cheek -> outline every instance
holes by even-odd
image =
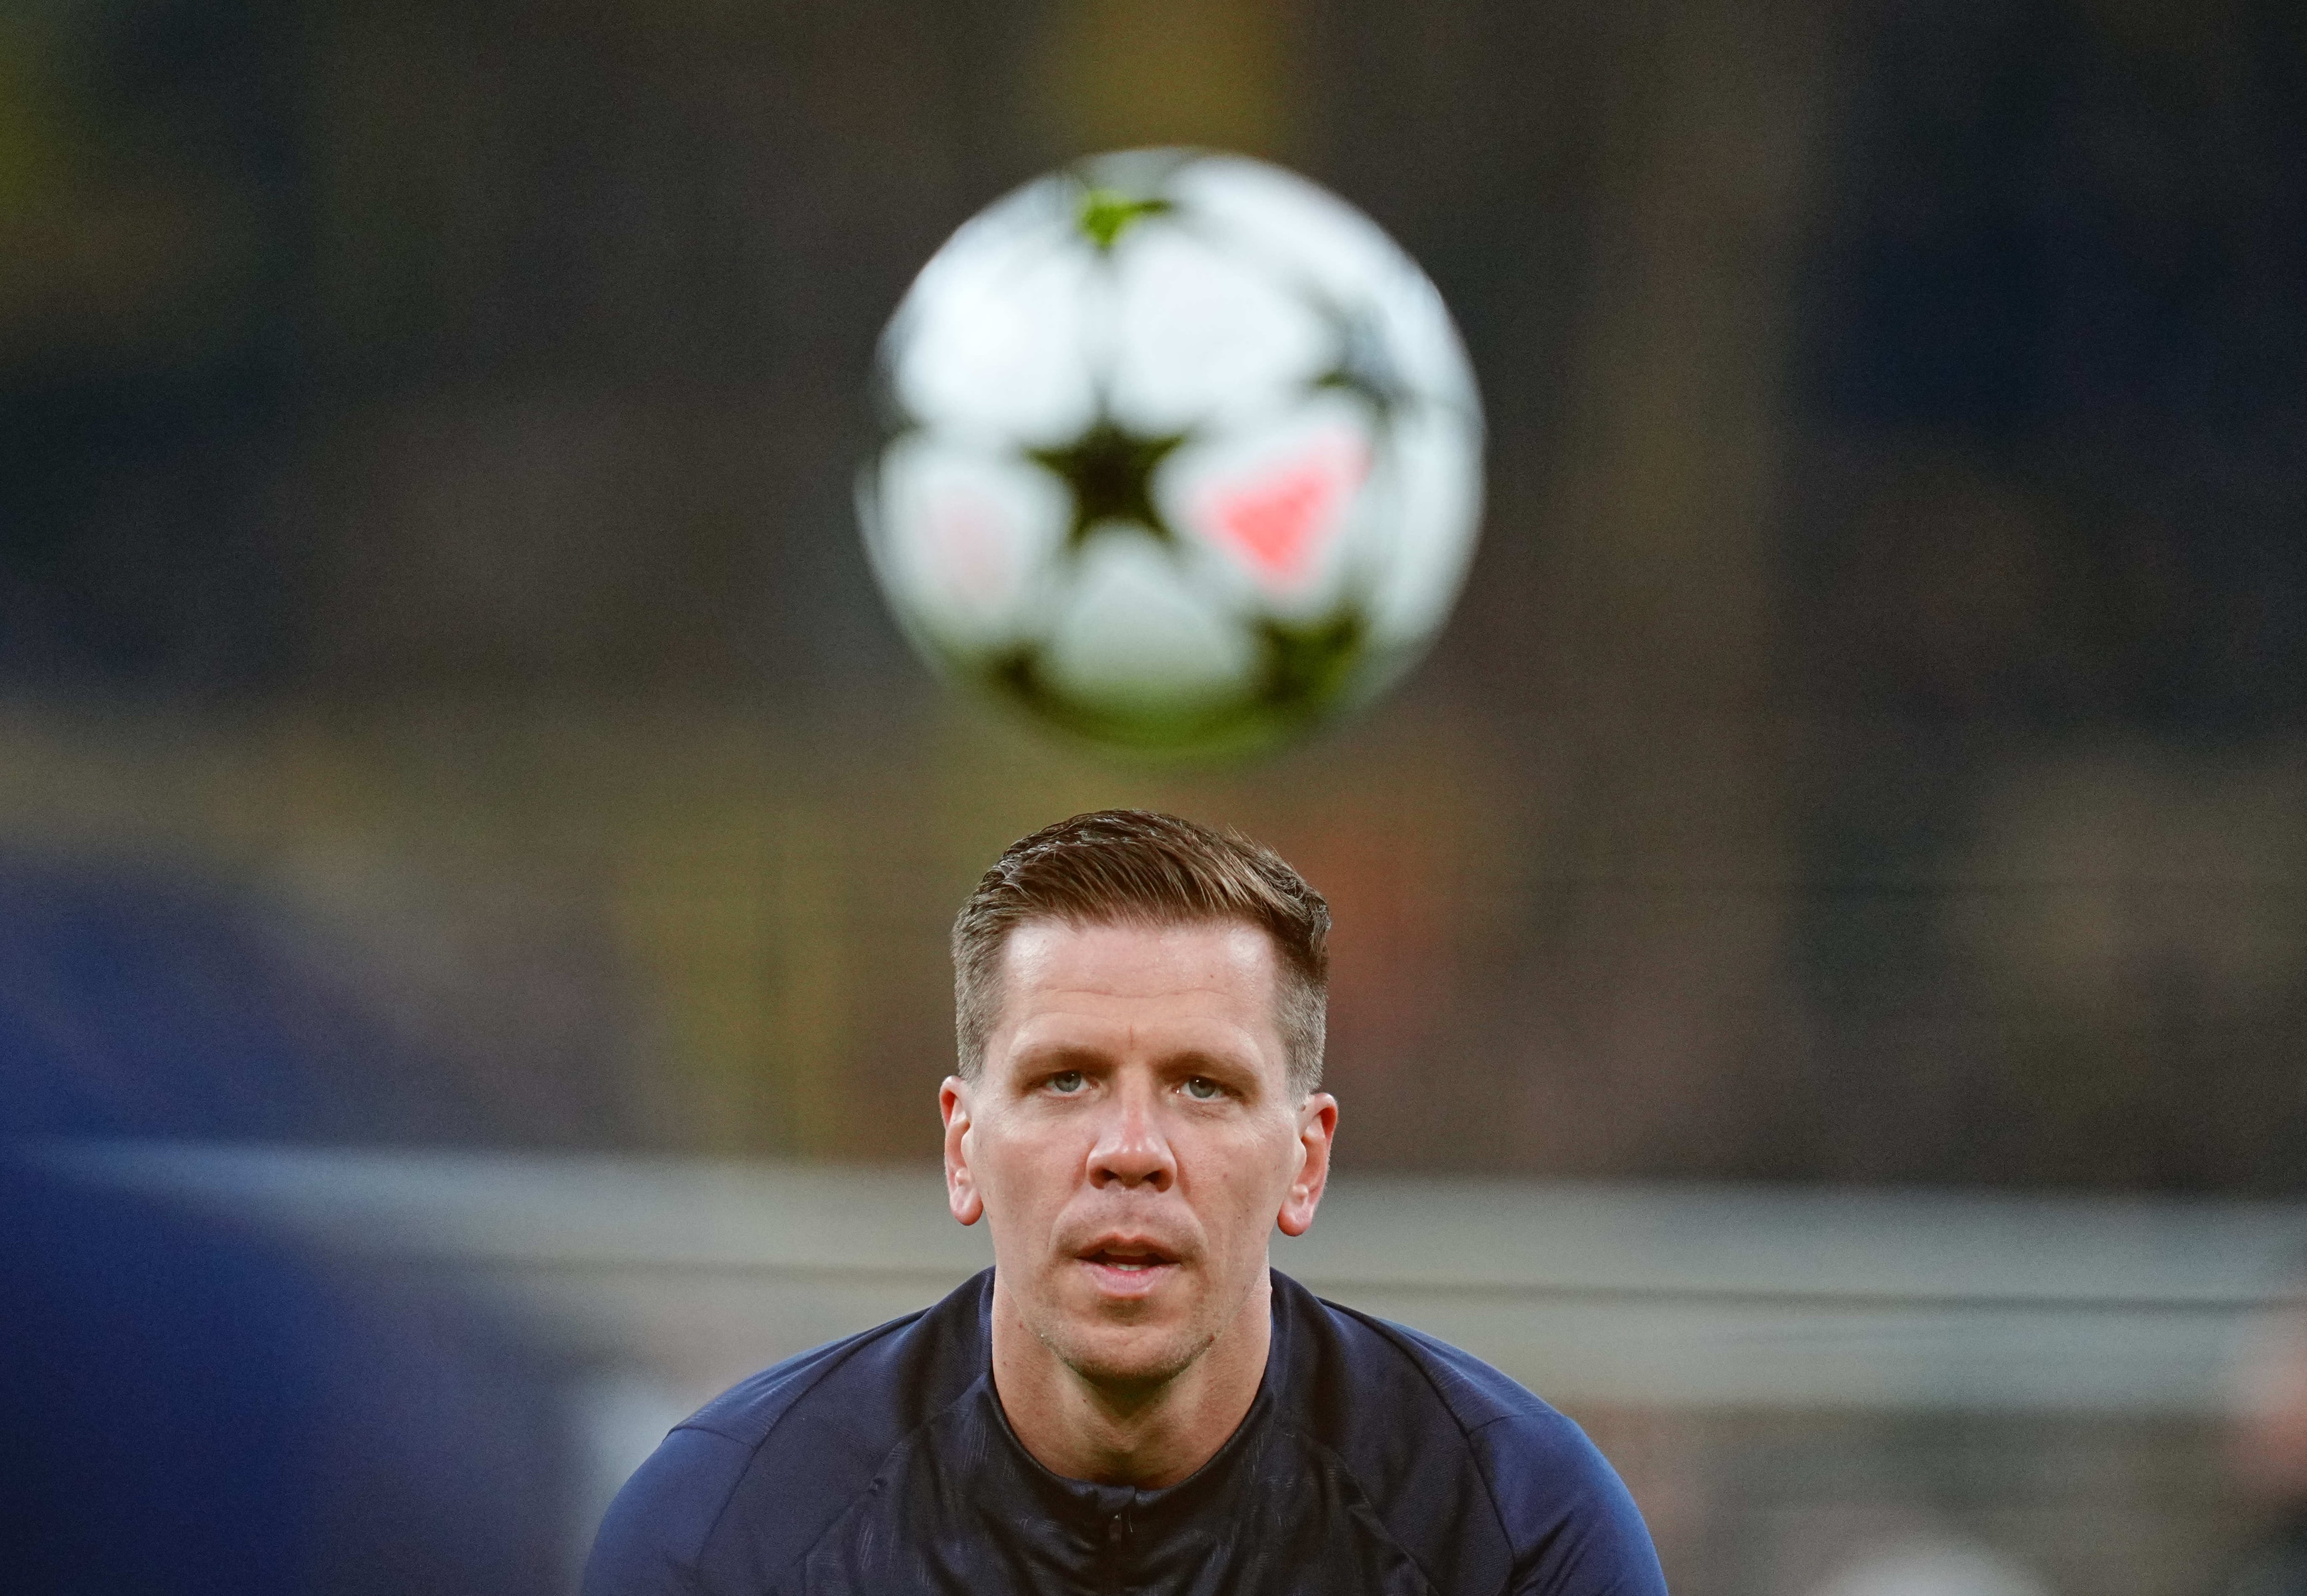
[[[1245,1251],[1263,1247],[1294,1172],[1294,1125],[1259,1124],[1241,1127],[1206,1148],[1208,1208],[1214,1213],[1222,1213]]]
[[[1071,1189],[1085,1148],[1078,1133],[1068,1127],[1045,1124],[1020,1125],[1012,1120],[981,1128],[977,1166],[983,1172],[982,1182],[1001,1193],[1013,1207],[1026,1208],[1062,1199]]]

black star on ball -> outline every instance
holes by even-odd
[[[1091,529],[1103,521],[1120,521],[1138,525],[1166,543],[1175,538],[1152,499],[1151,478],[1163,459],[1187,440],[1186,435],[1142,435],[1127,430],[1103,417],[1081,436],[1065,446],[1028,451],[1031,458],[1062,479],[1071,491],[1074,508],[1068,548],[1076,552],[1086,543]]]

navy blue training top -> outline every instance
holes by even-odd
[[[1260,1390],[1235,1434],[1188,1480],[1153,1491],[1065,1479],[1035,1462],[1008,1426],[990,1375],[990,1269],[926,1310],[783,1362],[738,1385],[678,1427],[624,1487],[603,1523],[586,1575],[583,1596],[805,1596],[1158,1592],[1187,1596],[1664,1596],[1664,1580],[1639,1511],[1608,1463],[1572,1422],[1495,1370],[1436,1340],[1325,1302],[1275,1271],[1271,1353]]]

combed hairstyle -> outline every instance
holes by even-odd
[[[1277,956],[1277,1022],[1286,1048],[1290,1088],[1301,1096],[1319,1086],[1325,1042],[1329,913],[1325,900],[1273,850],[1230,829],[1216,830],[1164,814],[1138,810],[1106,810],[1076,815],[1016,841],[985,874],[961,909],[952,932],[959,1065],[964,1079],[976,1080],[1001,1003],[1001,962],[1010,932],[1027,922],[1048,919],[1072,925],[1246,923],[1267,933]]]

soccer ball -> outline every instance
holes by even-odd
[[[1411,260],[1363,215],[1307,180],[1245,157],[1148,149],[1099,157],[1011,192],[963,226],[924,267],[884,333],[878,371],[885,431],[860,481],[861,519],[875,574],[904,628],[931,663],[1057,728],[1109,748],[1149,755],[1214,755],[1274,745],[1371,697],[1411,665],[1444,622],[1463,578],[1480,514],[1479,403],[1463,349],[1437,292]]]

